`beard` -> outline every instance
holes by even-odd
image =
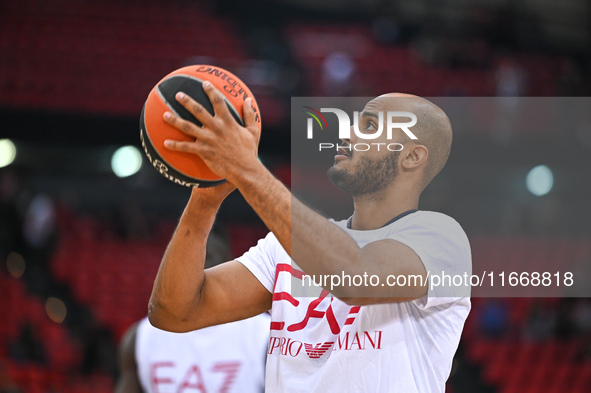
[[[395,151],[383,157],[374,159],[366,156],[361,156],[355,168],[347,169],[338,168],[334,166],[328,169],[327,174],[329,179],[333,184],[342,189],[354,197],[365,195],[374,194],[384,189],[390,185],[395,178],[398,172],[397,162],[401,151]]]

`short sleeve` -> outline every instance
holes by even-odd
[[[280,243],[272,232],[269,232],[265,238],[259,240],[256,246],[251,247],[249,250],[236,260],[244,265],[261,283],[268,291],[272,293],[275,279],[275,274],[277,262],[277,253],[282,249]]]
[[[470,296],[471,255],[470,245],[467,236],[459,224],[449,216],[440,213],[430,212],[422,212],[422,214],[411,215],[406,223],[398,231],[388,237],[409,246],[419,257],[423,263],[428,274],[429,284],[427,296],[414,301],[418,307],[423,308],[450,303],[464,297]]]

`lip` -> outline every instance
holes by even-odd
[[[337,150],[337,156],[343,156],[349,158],[351,157],[351,154],[346,152],[344,148],[339,147]]]

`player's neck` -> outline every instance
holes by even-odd
[[[370,230],[380,228],[387,223],[393,218],[409,210],[418,209],[418,196],[413,192],[397,189],[394,185],[378,193],[359,196],[354,198],[354,211],[351,223],[351,228],[357,230]]]

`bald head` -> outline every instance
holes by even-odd
[[[414,143],[425,146],[428,151],[428,156],[424,171],[422,182],[422,188],[425,188],[438,173],[442,170],[446,163],[450,152],[452,140],[452,128],[449,119],[443,110],[431,102],[423,98],[414,95],[399,93],[389,93],[377,97],[373,100],[387,111],[407,111],[417,115],[417,123],[411,130],[417,138]]]

